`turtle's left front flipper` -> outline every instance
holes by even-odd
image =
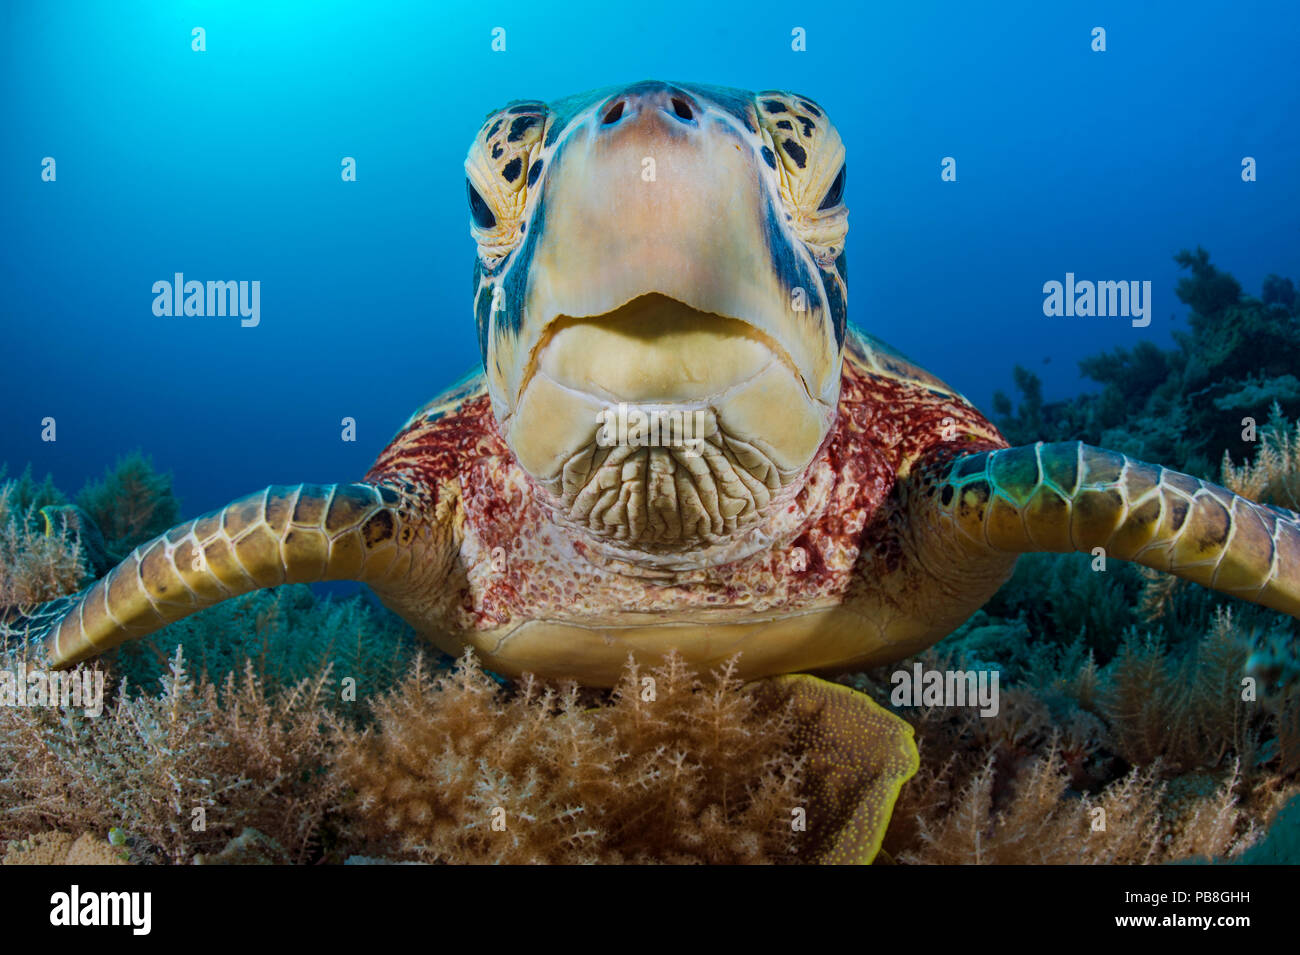
[[[1230,595],[1300,618],[1300,518],[1288,511],[1254,503],[1210,482],[1077,442],[1025,446],[975,454],[916,472],[908,490],[921,495],[939,526],[967,546],[1005,552],[1091,552],[1100,547],[1106,556],[1131,561],[1185,578]]]

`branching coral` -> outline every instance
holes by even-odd
[[[1145,765],[1160,759],[1175,771],[1220,765],[1228,753],[1235,753],[1249,764],[1257,753],[1268,714],[1257,700],[1244,700],[1242,681],[1251,646],[1234,628],[1231,612],[1220,611],[1205,638],[1181,660],[1171,660],[1160,646],[1132,631],[1109,670],[1100,708],[1112,728],[1115,751],[1129,763]]]
[[[1054,742],[1045,753],[1022,769],[1009,789],[1001,777],[997,748],[988,750],[977,770],[959,781],[954,778],[953,762],[924,770],[914,789],[906,791],[898,809],[900,824],[891,830],[889,845],[896,847],[898,861],[919,864],[1141,864],[1203,857],[1218,858],[1239,854],[1259,836],[1254,824],[1238,805],[1236,774],[1229,774],[1211,794],[1186,800],[1173,812],[1166,785],[1158,781],[1154,769],[1134,769],[1095,795],[1075,793],[1059,748]]]
[[[66,499],[47,475],[43,483],[32,479],[30,464],[19,478],[3,481],[5,469],[0,472],[0,607],[43,601],[72,592],[103,569],[101,530],[111,542],[109,549],[121,553],[169,528],[178,514],[169,476],[156,474],[147,460],[137,453],[122,458],[101,482],[86,486],[77,499],[95,523],[83,530],[96,546],[90,547],[91,540],[82,541],[78,522],[65,513],[60,521],[46,522],[42,517],[45,507],[67,512]]]
[[[916,768],[910,727],[858,693],[804,676],[743,686],[736,677],[734,660],[706,679],[696,678],[675,655],[651,671],[630,663],[622,684],[610,693],[541,685],[527,676],[513,689],[502,686],[467,655],[451,673],[426,669],[422,657],[395,689],[374,701],[371,724],[333,690],[329,669],[292,687],[267,690],[248,659],[243,674],[229,673],[221,685],[190,678],[179,650],[159,694],[119,692],[99,719],[46,707],[0,707],[0,839],[29,839],[49,830],[127,832],[133,861],[224,863],[334,861],[361,854],[444,862],[721,862],[870,861],[877,851],[901,784]]]
[[[1225,450],[1222,465],[1222,481],[1226,487],[1249,499],[1294,510],[1300,510],[1300,421],[1292,427],[1282,412],[1280,405],[1274,401],[1268,423],[1258,430],[1259,447],[1253,462],[1246,462],[1234,468],[1230,454]]]
[[[333,779],[322,771],[334,718],[324,704],[329,690],[328,673],[285,690],[268,692],[249,669],[240,678],[231,673],[220,687],[206,680],[191,681],[178,651],[160,695],[129,695],[123,690],[97,719],[77,711],[40,707],[0,707],[0,838],[23,838],[49,829],[104,832],[118,826],[139,840],[145,858],[155,855],[174,862],[188,862],[196,852],[217,851],[246,826],[253,826],[278,841],[296,862],[310,858],[340,793]],[[4,665],[13,670],[17,662],[11,657]]]
[[[413,632],[399,617],[358,597],[317,599],[307,585],[288,585],[231,599],[171,625],[145,639],[124,644],[108,657],[111,668],[139,687],[156,688],[178,646],[183,646],[190,670],[220,684],[230,672],[241,673],[250,662],[260,681],[271,687],[288,687],[331,666],[333,678],[347,686],[354,699],[365,700],[394,685],[407,671],[419,648]]]
[[[10,509],[16,512],[25,512],[29,509],[37,511],[46,506],[67,504],[66,497],[54,484],[52,475],[47,475],[40,483],[34,479],[30,462],[18,478],[7,478],[7,465],[0,463],[0,485],[8,488]]]
[[[1200,641],[1172,651],[1153,636],[1131,628],[1112,662],[1099,667],[1084,644],[1051,647],[1025,641],[989,641],[997,626],[984,623],[960,640],[923,654],[919,662],[930,671],[994,666],[1004,677],[998,714],[986,718],[969,708],[935,705],[904,708],[898,711],[915,726],[922,756],[920,773],[903,790],[884,849],[901,862],[1147,862],[1236,855],[1255,841],[1300,782],[1300,692],[1290,689],[1269,695],[1268,686],[1244,680],[1261,638],[1226,610],[1218,612]],[[907,662],[850,678],[851,684],[887,703],[890,672],[912,666]]]
[[[450,675],[436,676],[419,667],[376,704],[377,728],[346,734],[334,770],[355,794],[356,831],[375,852],[437,862],[782,862],[796,859],[800,840],[792,824],[792,809],[801,806],[802,766],[791,746],[792,716],[783,708],[765,709],[758,695],[739,686],[732,663],[702,682],[674,655],[649,672],[631,664],[606,707],[572,686],[547,688],[526,677],[513,695],[506,692],[467,655]]]
[[[40,495],[35,498],[17,482],[0,483],[0,607],[41,602],[76,590],[86,574],[78,552],[76,540],[63,528],[49,538],[35,529],[35,508],[40,502]]]
[[[1093,557],[1088,555],[1043,553],[1026,555],[1019,560],[1012,579],[995,597],[986,608],[990,615],[1022,619],[1038,640],[1067,643],[1082,637],[1106,660],[1118,647],[1118,635],[1137,621],[1133,611],[1142,579],[1134,565],[1111,561],[1104,571],[1093,570]]]
[[[173,494],[170,474],[159,474],[153,469],[151,461],[136,450],[120,458],[101,481],[88,484],[77,496],[77,504],[86,511],[98,526],[112,551],[126,553],[138,545],[165,531],[178,521],[179,505]]]

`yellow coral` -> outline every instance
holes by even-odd
[[[809,829],[813,836],[812,859],[833,864],[867,864],[876,859],[902,785],[917,771],[919,760],[911,725],[851,688],[802,674],[772,679],[771,684],[791,693],[796,726],[795,739],[804,757],[809,799]]]
[[[88,832],[74,838],[71,834],[58,831],[50,831],[35,835],[28,839],[11,843],[0,864],[8,865],[127,865],[123,850]]]
[[[123,848],[114,846],[105,840],[85,832],[74,841],[67,854],[66,865],[123,865],[128,864],[125,858],[126,852]]]

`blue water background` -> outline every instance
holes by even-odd
[[[410,413],[479,361],[470,307],[471,259],[462,160],[486,112],[516,98],[549,99],[588,88],[652,77],[809,94],[827,109],[848,143],[850,318],[928,366],[985,407],[1018,361],[1043,376],[1049,398],[1078,392],[1077,359],[1107,346],[1168,341],[1186,314],[1173,295],[1178,248],[1201,243],[1254,294],[1270,271],[1300,277],[1300,13],[1295,3],[676,3],[494,3],[452,8],[435,3],[0,3],[0,458],[15,472],[28,461],[70,491],[137,446],[172,473],[187,516],[269,483],[356,479]],[[1138,330],[1122,319],[1046,319],[1041,285],[1070,271],[1082,278],[1151,280],[1155,298],[1152,325]],[[191,278],[261,281],[261,325],[243,329],[236,319],[154,317],[152,284],[179,271]],[[1241,157],[1257,157],[1258,182],[1241,182]],[[957,158],[957,182],[940,181],[943,156]],[[343,156],[356,157],[358,182],[340,180]],[[1107,52],[1090,50],[1092,27],[1107,29]],[[57,419],[57,442],[41,442],[41,419]],[[44,156],[56,157],[57,182],[40,181]],[[357,420],[357,442],[340,440],[342,417]],[[491,29],[505,27],[507,52],[491,52]],[[191,51],[192,27],[205,28],[207,52]],[[791,51],[792,28],[806,29],[807,52]]]

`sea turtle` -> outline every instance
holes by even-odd
[[[69,665],[237,594],[290,582],[361,580],[423,636],[452,654],[471,646],[492,670],[612,685],[630,655],[656,661],[670,647],[695,666],[716,664],[738,653],[745,678],[866,666],[900,659],[942,639],[1001,587],[1021,552],[1094,550],[1154,567],[1292,615],[1300,615],[1300,528],[1295,515],[1259,505],[1196,478],[1076,442],[1012,447],[964,396],[847,321],[845,148],[824,109],[807,96],[680,83],[642,82],[547,102],[519,100],[487,116],[465,163],[475,259],[473,304],[483,369],[411,416],[359,484],[269,486],[143,544],[84,593],[37,608],[9,628],[43,637],[55,665]]]

